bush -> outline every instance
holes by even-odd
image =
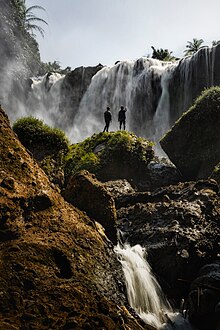
[[[26,117],[19,119],[14,123],[13,128],[14,132],[18,135],[19,140],[21,141],[24,146],[31,150],[37,146],[43,145],[45,149],[57,151],[64,150],[68,149],[69,142],[65,134],[62,130],[56,128],[52,128],[45,124],[42,120],[32,117]]]
[[[137,171],[143,166],[146,166],[152,159],[154,155],[152,148],[153,143],[146,140],[126,131],[119,131],[112,133],[101,133],[92,135],[92,137],[88,138],[82,142],[70,146],[69,152],[66,157],[65,173],[65,177],[69,177],[70,175],[74,174],[80,170],[85,169],[95,174],[99,177],[103,173],[121,172],[123,178],[123,169],[127,169],[129,173]]]

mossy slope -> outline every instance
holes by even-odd
[[[153,144],[145,139],[139,138],[132,133],[125,131],[118,131],[111,133],[101,133],[92,135],[92,137],[87,139],[80,143],[72,145],[69,152],[66,157],[65,174],[67,178],[71,175],[74,174],[80,170],[85,169],[95,174],[100,180],[105,181],[112,179],[126,178],[131,179],[139,178],[143,170],[152,159],[154,155],[152,147]]]

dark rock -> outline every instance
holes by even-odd
[[[211,178],[215,180],[216,180],[216,181],[220,187],[220,161],[215,167],[210,177]]]
[[[148,165],[146,171],[143,172],[141,180],[138,182],[136,182],[136,186],[139,191],[152,191],[160,187],[171,185],[171,184],[175,184],[181,181],[182,177],[177,168],[168,160],[164,158],[160,159],[159,160],[156,156]]]
[[[212,181],[187,182],[160,188],[152,192],[138,192],[117,197],[116,199],[117,215],[117,221],[118,227],[123,234],[121,238],[123,242],[127,242],[131,245],[139,244],[146,248],[149,261],[163,289],[170,299],[174,299],[178,306],[181,299],[186,297],[191,282],[197,275],[200,268],[208,262],[217,258],[218,250],[218,243],[220,236],[218,224],[220,217],[220,209],[219,194],[216,183]]]
[[[112,196],[114,198],[133,193],[135,192],[134,186],[133,188],[131,184],[128,180],[124,179],[120,179],[122,180],[116,180],[104,182],[103,185],[109,192]]]
[[[206,265],[202,267],[198,275],[199,275],[192,283],[188,299],[188,307],[189,317],[192,323],[197,327],[204,330],[208,329],[213,330],[217,329],[220,325],[220,312],[219,308],[220,294],[220,262],[214,262],[216,263]]]
[[[65,129],[71,125],[73,125],[74,118],[78,111],[79,105],[82,98],[90,83],[92,78],[97,72],[103,68],[103,65],[99,64],[97,66],[91,67],[79,67],[70,72],[66,74],[61,87],[61,99],[59,107],[59,112],[63,120],[58,123],[59,127]]]
[[[203,92],[202,96],[198,98],[192,107],[179,119],[168,133],[164,136],[160,142],[163,149],[178,169],[185,179],[189,180],[204,179],[208,178],[211,174],[214,168],[220,161],[220,132],[219,128],[220,116],[220,87],[214,87]]]

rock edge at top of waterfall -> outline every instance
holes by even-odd
[[[219,128],[220,122],[220,86],[216,87],[212,87],[203,91],[201,95],[196,100],[192,106],[178,119],[174,125],[160,141],[160,144],[170,159],[176,166],[186,180],[204,179],[210,176],[214,168],[220,162],[220,132]]]

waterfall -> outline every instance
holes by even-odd
[[[119,129],[117,119],[118,112],[121,105],[127,107],[127,129],[139,135],[158,141],[158,136],[160,137],[169,126],[169,101],[168,84],[175,64],[168,63],[153,59],[146,58],[142,58],[136,61],[126,61],[120,62],[111,68],[105,67],[94,76],[89,87],[83,97],[80,104],[79,110],[74,122],[73,131],[76,140],[80,140],[95,133],[99,132],[104,127],[103,114],[108,105],[111,109],[113,120],[110,129],[114,131]],[[159,127],[157,122],[161,117],[162,112],[163,131],[158,132],[158,127],[162,128],[159,121]],[[155,112],[158,118],[154,121]],[[156,110],[160,104],[160,111]]]
[[[174,313],[168,301],[165,297],[160,286],[152,272],[150,266],[146,260],[145,255],[145,249],[138,245],[132,247],[126,243],[123,247],[119,244],[115,247],[115,251],[122,265],[123,272],[124,272],[128,301],[130,305],[146,323],[154,327],[155,329],[166,330],[178,329],[179,330],[193,330],[187,319],[184,319],[180,313]]]
[[[53,126],[59,126],[59,122],[62,122],[63,119],[59,110],[61,91],[62,82],[65,76],[58,73],[49,73],[42,77],[38,78],[32,78],[33,83],[29,92],[29,96],[26,103],[27,115],[31,115],[40,119],[44,120],[48,125]]]
[[[120,61],[112,67],[97,66],[92,76],[90,68],[76,68],[66,84],[63,74],[52,73],[48,74],[39,80],[33,79],[33,83],[26,102],[26,110],[22,109],[19,113],[41,117],[47,124],[63,129],[72,142],[78,142],[93,134],[102,131],[104,127],[104,112],[108,105],[111,109],[113,120],[110,126],[110,131],[115,131],[119,129],[117,118],[121,104],[128,109],[126,114],[127,118],[126,129],[140,136],[157,142],[163,135],[192,103],[195,98],[200,94],[203,89],[215,85],[220,85],[220,67],[218,59],[220,55],[220,45],[211,48],[205,47],[192,56],[183,58],[175,62],[165,62],[150,58],[143,57],[133,61]],[[85,74],[90,71],[90,78]]]

